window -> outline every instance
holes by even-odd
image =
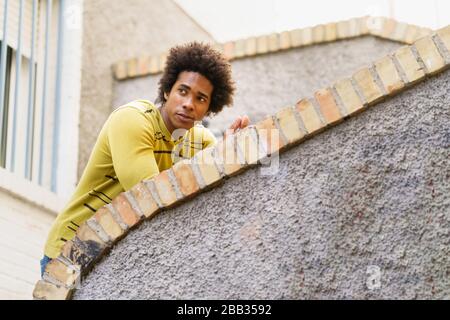
[[[55,156],[58,152],[59,118],[60,96],[59,92],[60,88],[61,59],[62,45],[61,40],[62,6],[65,0],[2,0],[0,10],[0,41],[7,49],[0,50],[6,54],[6,59],[0,59],[0,136],[0,166],[18,175],[55,192],[56,188],[55,182],[57,172],[55,162]]]

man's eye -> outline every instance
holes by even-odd
[[[199,100],[202,102],[206,102],[206,99],[203,97],[199,97]]]
[[[182,94],[186,94],[186,90],[184,89],[179,89],[179,92]]]

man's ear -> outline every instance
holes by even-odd
[[[165,91],[164,93],[164,97],[167,101],[168,97],[168,95]]]

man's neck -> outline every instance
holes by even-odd
[[[172,134],[175,129],[171,123],[169,119],[168,115],[163,105],[157,109],[159,110],[162,117],[164,123],[166,127],[170,134]]]

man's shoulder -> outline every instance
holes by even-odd
[[[143,113],[151,113],[155,112],[156,107],[155,106],[151,101],[143,99],[137,99],[139,100],[134,100],[120,106],[113,111],[113,113],[117,112],[120,110],[135,110],[139,111]]]

